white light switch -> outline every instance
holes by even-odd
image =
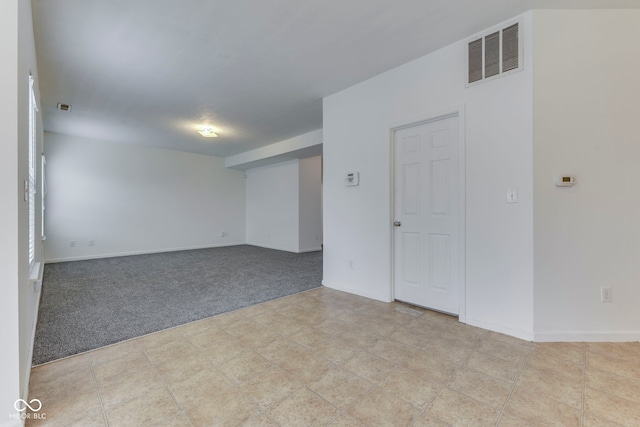
[[[509,188],[511,189],[507,189],[506,195],[506,199],[507,203],[518,203],[518,189],[516,188]]]

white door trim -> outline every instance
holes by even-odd
[[[458,116],[459,136],[458,154],[459,158],[459,236],[459,257],[458,274],[460,279],[458,292],[459,298],[459,321],[466,324],[466,199],[466,130],[465,104],[405,118],[394,122],[389,125],[390,175],[390,186],[391,192],[390,203],[389,228],[391,247],[391,276],[390,280],[391,286],[391,301],[395,300],[395,236],[393,223],[395,212],[395,163],[394,134],[398,130],[451,117]]]

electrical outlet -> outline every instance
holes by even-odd
[[[350,260],[348,261],[349,269],[354,269],[354,262],[353,260]]]
[[[95,240],[91,239],[88,244],[90,246],[95,246]]]
[[[72,241],[74,240],[70,241],[70,247],[76,247],[76,241]]]
[[[612,287],[610,286],[605,286],[601,287],[601,302],[603,303],[608,302],[612,302]]]
[[[511,189],[507,189],[506,195],[506,199],[507,203],[511,204],[514,203],[518,203],[518,189],[516,188],[509,188]]]
[[[229,233],[225,231],[223,231],[220,233],[220,237],[228,237]]]

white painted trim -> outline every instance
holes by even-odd
[[[304,253],[320,251],[322,250],[322,247],[320,246],[316,247],[304,249],[301,249],[297,252],[300,253]]]
[[[527,341],[534,341],[534,336],[531,332],[518,329],[510,328],[488,322],[476,320],[471,318],[467,317],[465,322],[467,325],[479,327],[488,330],[500,333],[518,338]]]
[[[460,322],[466,323],[466,104],[444,108],[394,121],[389,125],[390,151],[390,218],[389,225],[390,229],[391,257],[390,297],[392,302],[395,298],[395,235],[393,227],[395,208],[395,162],[394,133],[401,129],[453,117],[458,117],[459,132],[458,137],[459,173],[459,254],[458,271],[459,283],[458,296],[459,294],[458,317]]]
[[[389,240],[391,245],[390,252],[390,260],[389,295],[388,297],[390,301],[395,301],[395,227],[393,223],[396,221],[395,216],[395,203],[396,199],[395,192],[395,177],[396,173],[395,162],[395,132],[400,125],[389,125],[389,142],[388,146],[389,152],[389,169],[390,173],[389,178],[389,187],[390,191],[389,206],[389,217],[388,224]]]
[[[287,248],[262,244],[252,243],[253,242],[248,242],[245,244],[252,246],[260,247],[263,248],[276,250],[288,252],[293,253],[299,253],[298,251]]]
[[[464,111],[465,105],[462,104],[420,113],[392,121],[388,127],[390,129],[392,137],[394,131],[415,126],[418,125],[437,121],[459,115],[461,111]]]
[[[30,272],[29,277],[29,283],[32,284],[38,281],[41,281],[43,277],[44,267],[44,262],[39,261],[34,263],[33,267]]]
[[[333,282],[328,282],[323,279],[322,285],[328,288],[353,294],[363,297],[376,300],[383,302],[388,303],[392,302],[388,295],[384,295],[373,292],[369,292],[365,289],[351,287],[347,285],[340,284]]]
[[[466,216],[466,121],[466,104],[458,105],[458,116],[459,132],[458,136],[459,172],[459,225],[459,268],[458,273],[459,281],[459,310],[458,317],[460,322],[466,323]]]
[[[598,331],[570,330],[568,331],[546,331],[534,333],[535,341],[538,342],[636,342],[640,341],[640,331]]]
[[[190,250],[204,249],[222,247],[244,245],[249,243],[243,242],[229,242],[231,243],[219,244],[205,245],[186,247],[169,248],[154,250],[146,250],[125,252],[104,254],[86,256],[59,258],[45,260],[45,263],[51,263],[97,259],[117,257],[125,256],[149,254],[170,252]]]
[[[35,340],[36,330],[38,322],[39,306],[41,299],[41,287],[37,292],[38,294],[36,300],[35,312],[35,316],[31,333],[30,345],[27,358],[25,364],[26,374],[25,372],[26,385],[22,394],[22,399],[29,402],[30,387],[29,389],[30,381],[30,375],[32,368],[33,352]],[[44,269],[44,262],[40,262],[40,272],[39,279],[41,282]],[[24,426],[24,423],[19,424]],[[36,395],[34,398],[38,398]]]

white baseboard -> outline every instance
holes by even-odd
[[[247,242],[246,244],[248,245],[265,248],[295,253],[302,253],[318,251],[322,250],[321,246],[311,248],[301,249],[295,249],[287,248],[279,246],[253,242]]]
[[[388,294],[381,294],[362,289],[340,284],[333,282],[328,282],[323,279],[322,285],[329,288],[349,293],[368,298],[388,303],[392,302],[391,296]]]
[[[262,243],[249,242],[245,243],[248,245],[270,249],[284,251],[294,253],[298,253],[297,249],[286,248],[284,247],[273,245],[264,244]]]
[[[533,333],[517,329],[507,327],[500,325],[471,318],[467,316],[465,324],[469,325],[479,327],[487,330],[504,334],[527,341],[533,341],[534,337]]]
[[[543,331],[535,333],[535,341],[538,342],[635,342],[640,341],[640,331],[580,331],[570,330],[568,331]]]
[[[531,333],[494,324],[473,319],[467,318],[467,324],[529,341],[540,342],[635,342],[640,341],[640,331],[600,331],[578,330],[544,331],[538,331]]]
[[[297,252],[300,253],[305,253],[310,252],[321,251],[322,249],[322,247],[320,246],[317,247],[305,249],[301,249]]]
[[[116,257],[136,255],[181,251],[213,248],[220,247],[234,246],[248,244],[245,242],[229,242],[231,243],[204,245],[186,247],[166,248],[124,252],[90,255],[74,257],[56,258],[45,260],[45,263],[52,263],[96,259]]]

